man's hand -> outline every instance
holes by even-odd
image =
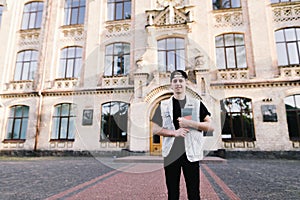
[[[177,119],[179,123],[179,126],[182,128],[189,128],[190,126],[190,120],[184,118],[184,117],[180,117]]]
[[[174,137],[185,137],[186,135],[189,131],[189,129],[185,128],[180,128],[174,131]]]

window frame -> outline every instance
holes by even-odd
[[[247,51],[245,42],[245,38],[243,33],[225,33],[223,34],[217,35],[215,38],[215,45],[216,61],[216,65],[218,70],[242,69],[246,69],[248,68],[247,59]],[[227,46],[227,43],[231,43],[230,40],[226,40],[226,38],[230,37],[231,34],[233,37],[233,44],[228,44]],[[218,46],[218,41],[217,41],[221,36],[222,38],[222,45]],[[237,42],[237,38],[241,37],[242,41],[243,42]],[[221,56],[217,54],[221,51]],[[241,59],[245,58],[244,63]],[[238,55],[241,51],[242,55]],[[242,49],[239,52],[238,49]],[[221,64],[218,63],[223,63],[221,67]],[[232,56],[234,56],[233,58],[232,60]]]
[[[289,28],[284,28],[276,30],[274,34],[275,34],[275,38],[277,55],[278,66],[283,66],[300,65],[300,27],[287,27]],[[296,59],[299,61],[295,63],[291,63],[291,57],[293,56],[292,53],[288,53],[292,50],[288,46],[292,44],[296,45],[295,46],[295,54],[298,54]],[[287,32],[291,30],[293,30],[295,38],[294,40],[287,37],[288,33]],[[277,40],[281,40],[277,38],[280,37],[281,32],[283,37],[281,37],[283,40],[284,41],[279,41]],[[284,58],[282,58],[280,57],[284,55]],[[283,46],[279,47],[282,43]],[[279,48],[285,48],[280,50],[279,49]],[[280,62],[286,62],[282,64]],[[279,60],[283,59],[282,61]]]
[[[291,141],[300,141],[300,94],[295,94],[293,95],[292,95],[285,97],[284,102],[285,102],[285,106],[287,122],[289,137]],[[287,102],[289,98],[293,98],[292,99],[293,106],[289,105],[289,108]],[[292,121],[289,120],[295,120],[296,118],[296,128],[295,125],[295,121],[290,122]],[[296,131],[296,135],[295,133]]]
[[[159,71],[164,72],[171,72],[175,70],[185,70],[186,68],[186,61],[185,63],[186,57],[186,48],[185,39],[180,37],[168,37],[170,38],[165,38],[158,40],[157,41],[157,51],[158,59]],[[172,40],[176,40],[173,43]],[[173,60],[172,58],[173,55]]]
[[[28,127],[29,119],[29,111],[30,107],[26,105],[13,105],[15,106],[11,106],[9,110],[9,114],[7,124],[6,132],[6,136],[4,141],[25,141],[26,139],[26,135]],[[16,138],[15,139],[14,134],[12,134],[14,132],[17,125],[16,126],[16,121],[20,121],[19,124],[19,130]],[[21,108],[21,116],[18,116],[17,112],[17,108]],[[11,131],[11,134],[8,132]],[[12,122],[9,121],[13,120],[12,121]],[[13,111],[13,115],[12,113]]]
[[[54,106],[54,111],[52,117],[52,126],[51,137],[50,141],[74,141],[75,139],[75,129],[76,119],[77,105],[72,103],[61,103]],[[63,106],[66,106],[67,104],[68,110],[68,114],[66,115],[63,114]],[[66,135],[64,138],[62,135],[62,130],[63,132],[66,125]],[[65,121],[66,119],[68,123],[63,126],[62,125]],[[58,109],[59,114],[57,116],[56,113],[56,109]],[[73,129],[74,132],[70,133]],[[58,121],[54,120],[58,118]],[[72,130],[70,130],[70,126],[72,126],[71,128]],[[73,122],[73,124],[69,124]],[[60,111],[59,109],[60,106]]]
[[[108,77],[113,76],[126,76],[128,75],[130,71],[131,55],[130,50],[131,52],[131,47],[130,43],[120,42],[116,42],[105,46],[105,63],[104,76]],[[117,68],[120,68],[120,72],[119,74],[119,69]],[[118,48],[119,49],[121,50],[119,52]]]
[[[28,3],[27,2],[24,6],[23,15],[22,14],[21,30],[40,29],[42,25],[43,18],[44,2],[40,1],[33,1]],[[37,9],[35,11],[34,4],[38,4],[36,6]],[[31,22],[34,21],[32,26]],[[40,11],[39,8],[42,8]],[[29,9],[28,10],[28,11],[25,10]],[[28,18],[27,16],[28,14]],[[30,8],[27,8],[28,7]],[[32,19],[33,17],[33,20]]]
[[[252,105],[252,100],[244,97],[231,97],[223,99],[220,101],[221,111],[220,109],[221,115],[221,120],[222,128],[221,133],[222,137],[222,141],[254,141],[256,140],[254,124],[253,110]],[[233,109],[234,110],[240,107],[240,110],[231,112],[230,103]],[[234,126],[239,127],[238,131],[234,130]],[[235,108],[233,106],[234,103],[236,103]],[[233,102],[234,100],[237,102]],[[237,103],[239,100],[239,104]],[[247,104],[248,102],[248,106],[247,108]],[[229,122],[228,120],[229,117]]]
[[[80,46],[69,46],[62,49],[61,48],[60,56],[58,74],[58,79],[75,79],[80,77],[81,73],[83,57],[83,48]],[[69,55],[73,52],[74,50],[74,55]]]
[[[109,102],[106,102],[101,105],[101,123],[100,138],[100,142],[127,142],[128,140],[128,114],[130,106],[130,104],[122,101],[113,101]],[[122,103],[125,108],[125,112],[122,116],[126,118],[126,119],[120,118],[122,117],[114,116],[118,113],[122,112],[120,108]],[[114,113],[111,111],[113,106],[115,106],[111,104],[117,104],[118,108],[117,112]],[[104,112],[104,108],[106,106],[110,108],[108,108],[109,112],[105,113]],[[103,115],[107,114],[108,119]],[[125,124],[118,124],[122,122],[125,122]],[[108,124],[107,127],[105,122],[109,123]],[[126,126],[120,128],[119,126]],[[121,129],[124,127],[125,131]],[[104,131],[106,131],[107,128],[108,133]],[[125,133],[125,135],[122,134]]]
[[[14,75],[14,81],[28,81],[26,80],[32,81],[34,80],[36,71],[37,69],[39,53],[37,50],[31,49],[26,49],[28,50],[23,50],[17,53],[15,68]],[[26,55],[27,57],[28,52],[30,52],[30,60],[26,60]],[[24,72],[27,67],[28,69],[27,75],[26,76],[26,72]],[[21,55],[23,59],[19,60],[19,59]],[[18,78],[15,76],[20,75]],[[16,73],[19,71],[20,69],[20,73]]]
[[[63,21],[64,26],[70,26],[75,25],[84,24],[86,16],[86,0],[65,0],[64,11],[64,23]],[[75,3],[73,2],[78,1],[79,1],[78,5],[74,5]]]
[[[233,9],[240,8],[242,7],[241,0],[212,0],[213,11],[214,10],[220,10]],[[225,4],[228,3],[230,4],[226,7]],[[236,6],[232,4],[237,3],[237,6]],[[237,1],[239,2],[236,2]]]
[[[132,1],[130,0],[108,0],[107,3],[107,20],[110,21],[128,20],[131,19],[132,7]],[[128,16],[126,16],[126,5],[130,8]],[[120,13],[119,9],[121,9],[122,12],[119,18],[118,16]],[[127,5],[128,4],[130,5]]]

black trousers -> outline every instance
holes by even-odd
[[[168,190],[168,199],[171,200],[179,200],[180,190],[180,181],[181,171],[182,169],[183,173],[185,179],[188,197],[189,200],[199,200],[200,198],[200,176],[199,161],[195,162],[189,162],[185,153],[184,154],[174,161],[175,162],[169,163],[167,158],[164,159],[165,164],[164,168],[165,172],[166,185]],[[168,164],[165,163],[168,162]]]

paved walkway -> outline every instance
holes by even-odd
[[[147,158],[143,157],[136,157],[117,159],[113,158],[69,157],[14,158],[0,158],[0,200],[40,200],[38,199],[56,200],[60,199],[73,200],[167,200],[167,191],[165,186],[163,165],[160,158],[151,157]],[[200,166],[200,188],[202,200],[206,199],[211,200],[235,200],[239,199],[274,200],[291,199],[296,200],[300,199],[300,185],[299,178],[300,174],[299,170],[300,160],[264,160],[236,159],[222,160],[214,158],[207,158]],[[181,177],[181,193],[180,200],[186,200],[185,178]]]
[[[101,199],[102,200],[122,200],[126,199],[135,200],[147,199],[160,200],[167,199],[167,192],[164,180],[164,172],[161,157],[133,156],[129,157],[125,157],[113,160],[117,163],[130,163],[127,165],[119,168],[98,177],[92,180],[76,186],[68,190],[62,192],[47,199],[48,200],[66,199],[95,200]],[[203,168],[199,168],[200,172],[200,179],[201,183],[200,187],[201,195],[201,199],[213,200],[217,200],[219,199],[218,195],[203,172],[204,169],[217,183],[229,199],[237,200],[241,199],[205,164],[202,164]],[[181,177],[180,196],[181,200],[187,199],[184,176]],[[208,157],[202,163],[223,163],[227,161],[220,158]],[[114,165],[111,163],[106,163],[109,165]]]
[[[47,200],[65,199],[96,200],[96,199],[111,200],[122,200],[126,199],[135,200],[147,199],[160,200],[167,199],[166,188],[164,182],[164,173],[161,164],[148,164],[139,163],[137,164],[132,164],[122,169],[115,170],[65,191],[51,197]],[[214,200],[218,200],[219,198],[213,187],[201,170],[206,170],[217,183],[229,199],[234,199],[236,200],[241,199],[210,169],[205,163],[200,171],[201,188],[200,186],[201,195],[201,199]],[[186,196],[185,182],[183,176],[181,178],[181,192],[180,199],[187,199]],[[153,171],[156,167],[157,169]]]

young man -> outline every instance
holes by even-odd
[[[202,143],[203,131],[212,131],[210,124],[211,121],[210,114],[207,109],[201,101],[187,96],[186,93],[186,86],[187,74],[181,70],[177,70],[171,73],[171,88],[173,91],[173,96],[169,99],[162,101],[160,105],[157,109],[152,119],[153,133],[158,135],[163,136],[162,155],[164,158],[164,165],[166,184],[168,191],[168,199],[179,199],[180,179],[182,169],[186,183],[186,186],[189,200],[195,200],[200,199],[200,189],[199,162],[203,157]],[[188,113],[189,117],[182,116],[183,112]]]

